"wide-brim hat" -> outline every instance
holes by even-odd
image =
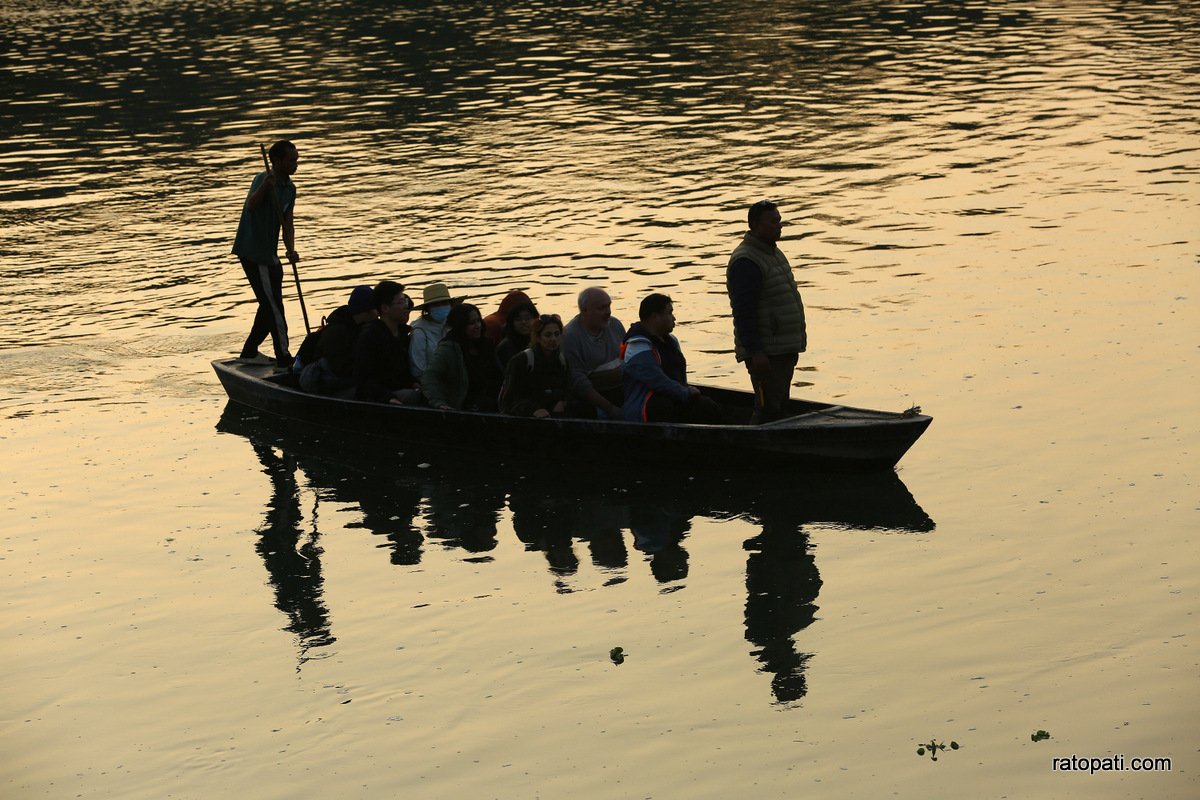
[[[468,296],[452,297],[448,288],[444,283],[434,283],[423,288],[423,302],[414,307],[419,310],[423,310],[434,304],[444,302],[449,302],[453,305],[457,305],[465,300]]]

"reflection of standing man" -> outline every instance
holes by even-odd
[[[255,358],[259,347],[269,334],[272,338],[276,362],[279,367],[290,367],[292,359],[289,351],[287,327],[282,300],[283,269],[276,251],[281,230],[288,260],[294,265],[299,259],[294,242],[293,211],[297,190],[290,177],[297,170],[298,150],[291,142],[282,139],[271,146],[269,153],[272,169],[261,173],[254,179],[243,208],[232,252],[238,256],[258,302],[258,307],[251,331],[243,346],[240,357]],[[268,194],[273,191],[278,199],[278,204]]]
[[[792,378],[799,353],[806,351],[807,339],[803,304],[789,262],[776,245],[782,234],[782,218],[775,203],[764,200],[753,204],[748,211],[749,231],[732,254],[727,271],[727,289],[733,311],[736,359],[746,364],[755,393],[755,410],[750,422],[757,424],[777,419],[789,397]]]

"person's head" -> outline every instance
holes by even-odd
[[[639,307],[639,318],[644,328],[653,335],[662,337],[671,333],[675,326],[675,321],[672,299],[665,294],[653,293],[644,298]]]
[[[780,239],[782,232],[782,220],[776,204],[768,200],[761,200],[750,206],[747,217],[750,231],[758,238],[770,243],[775,243]]]
[[[421,310],[421,315],[431,319],[436,322],[443,322],[447,321],[451,308],[455,303],[460,303],[464,298],[452,298],[448,287],[443,283],[433,283],[423,289],[423,302],[415,307]]]
[[[378,314],[383,320],[403,325],[407,323],[413,306],[412,300],[403,292],[404,287],[395,281],[383,280],[373,289],[373,301]]]
[[[578,303],[580,324],[589,332],[595,334],[600,332],[607,325],[611,315],[611,298],[606,291],[598,287],[589,287],[581,292],[578,297]]]
[[[462,303],[451,308],[447,317],[444,337],[455,341],[463,345],[477,343],[483,336],[482,316],[476,306],[468,303]]]
[[[377,317],[372,287],[365,285],[360,285],[352,291],[347,302],[347,307],[355,322],[361,323]]]
[[[274,143],[268,151],[268,154],[274,173],[289,176],[296,172],[298,161],[298,151],[295,145],[287,140],[281,140]]]
[[[537,309],[531,301],[522,301],[513,306],[510,310],[505,325],[505,337],[528,343],[531,336],[532,324],[538,315]]]
[[[563,326],[560,316],[556,314],[543,314],[534,319],[532,323],[532,342],[534,346],[545,352],[557,352],[560,348]]]
[[[500,303],[498,309],[497,313],[506,318],[519,303],[526,302],[531,302],[530,298],[524,291],[514,289],[508,291]]]

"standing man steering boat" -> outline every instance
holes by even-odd
[[[277,255],[277,246],[281,231],[286,250],[286,257],[293,266],[301,259],[295,249],[293,215],[297,188],[291,179],[298,166],[298,150],[290,141],[280,140],[268,150],[272,169],[263,171],[255,177],[243,207],[232,253],[238,256],[258,302],[258,307],[250,333],[241,350],[240,357],[247,359],[258,356],[258,348],[269,334],[272,339],[276,364],[282,368],[290,367],[292,359],[289,349],[287,326],[282,299],[283,267]]]
[[[755,409],[751,418],[751,424],[760,424],[778,418],[789,398],[792,378],[799,354],[805,351],[807,344],[804,308],[790,264],[777,245],[782,233],[782,218],[775,203],[763,199],[750,206],[748,213],[749,230],[731,256],[726,275],[726,282],[734,320],[735,355],[738,361],[746,364],[755,394]]]

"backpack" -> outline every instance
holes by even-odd
[[[319,359],[319,345],[321,336],[326,326],[327,318],[323,316],[319,327],[308,333],[302,342],[296,356],[296,368],[301,369]]]

